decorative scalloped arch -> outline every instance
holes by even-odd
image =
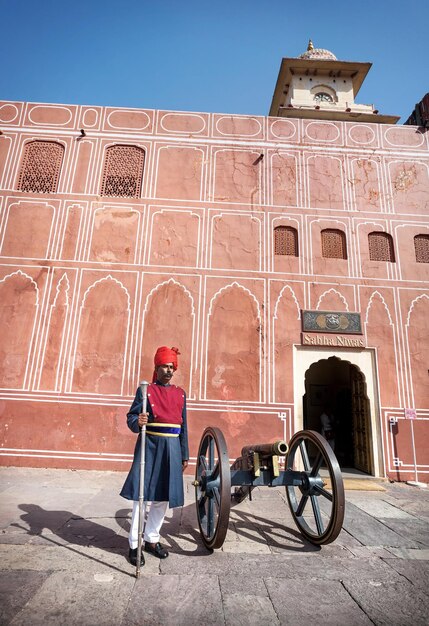
[[[297,319],[300,320],[301,318],[301,310],[296,296],[293,290],[289,285],[285,285],[282,289],[276,301],[276,303],[274,309],[273,318],[274,320],[278,319],[278,309],[280,302],[280,301],[283,297],[285,291],[288,290],[290,291],[292,298],[295,303],[297,310],[298,316],[297,314]]]
[[[100,284],[104,282],[111,281],[115,283],[125,292],[127,299],[127,312],[131,311],[130,310],[130,296],[128,291],[124,285],[121,282],[114,278],[109,273],[109,275],[98,280],[86,289],[82,300],[81,307],[84,308],[86,299],[92,289],[96,287],[96,285]]]
[[[344,296],[338,291],[334,288],[325,291],[319,298],[318,302],[316,306],[316,310],[319,310],[319,307],[323,298],[329,293],[333,293],[337,294],[346,307],[346,311],[350,311],[349,310],[348,304]]]
[[[1,278],[0,283],[4,282],[8,279],[13,277],[14,276],[18,275],[23,277],[29,280],[34,286],[36,293],[36,301],[35,305],[38,306],[39,304],[39,289],[37,284],[32,277],[25,273],[20,270],[18,270],[14,272],[7,275],[2,279]]]
[[[210,317],[212,313],[212,306],[217,297],[223,292],[228,290],[233,287],[237,287],[242,290],[246,292],[247,294],[251,296],[255,303],[257,308],[257,316],[260,321],[261,317],[259,303],[254,294],[249,290],[235,281],[227,285],[216,292],[211,299],[208,312],[208,317]]]
[[[355,367],[362,376],[366,383],[365,374],[357,364],[352,362],[346,358],[340,358],[335,355],[331,356],[327,355],[322,358],[321,357],[318,361],[314,361],[307,369],[304,374],[304,378],[305,380],[307,374],[311,369],[313,366],[323,361],[331,359],[335,360],[339,362],[344,362],[349,364],[350,366]]]
[[[419,300],[425,299],[425,300],[429,301],[429,296],[426,294],[421,294],[421,295],[415,298],[412,302],[408,311],[406,325],[407,328],[410,324],[410,320],[411,314],[415,306]]]
[[[369,301],[367,306],[365,320],[365,324],[368,324],[368,318],[370,309],[372,305],[373,301],[376,296],[380,299],[387,313],[389,319],[390,325],[394,326],[393,325],[393,321],[388,307],[382,295],[377,290],[372,293],[372,294]]]
[[[66,306],[68,307],[70,303],[69,300],[70,300],[69,295],[70,285],[69,280],[65,272],[64,272],[61,278],[56,287],[56,291],[54,299],[52,303],[51,307],[55,307],[56,306],[58,297],[59,297],[62,286],[63,280],[64,282],[65,288]]]
[[[145,304],[143,311],[143,317],[147,313],[149,301],[156,291],[160,290],[164,286],[170,284],[175,285],[182,289],[191,301],[191,305],[192,315],[195,316],[194,298],[188,289],[182,284],[178,282],[172,278],[168,280],[160,283],[151,290],[147,296]]]

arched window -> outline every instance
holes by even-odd
[[[288,226],[277,226],[274,230],[274,254],[277,255],[298,256],[298,236],[297,231],[295,228]]]
[[[388,233],[380,232],[373,232],[368,235],[369,254],[370,260],[377,261],[382,261],[395,262],[395,260],[392,237]]]
[[[321,91],[315,94],[313,100],[319,103],[322,102],[327,102],[332,103],[333,99],[331,95],[325,92]]]
[[[64,148],[60,143],[45,141],[32,141],[25,145],[24,153],[18,183],[18,189],[25,192],[40,193],[53,193],[57,191],[58,183],[64,152]]]
[[[414,237],[414,244],[415,250],[416,262],[423,263],[429,263],[429,235],[425,234],[419,234]]]
[[[338,98],[335,90],[329,86],[324,84],[318,84],[311,88],[310,92],[312,96],[314,101],[319,104],[322,103],[334,103],[338,102]]]
[[[135,198],[140,197],[145,156],[144,150],[136,146],[116,145],[111,147],[107,148],[105,158],[100,195],[114,197],[131,197]]]
[[[347,259],[347,250],[345,234],[343,231],[335,229],[326,229],[321,231],[322,255],[325,258]]]

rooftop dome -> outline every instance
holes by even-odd
[[[311,40],[309,40],[307,51],[300,55],[298,58],[304,59],[329,60],[337,60],[336,56],[328,50],[324,49],[320,49],[314,48],[313,44]]]

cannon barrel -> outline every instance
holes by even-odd
[[[282,440],[277,441],[272,443],[249,445],[242,448],[241,455],[244,457],[251,455],[253,453],[257,453],[263,456],[283,456],[287,454],[288,450],[288,446],[286,442]]]
[[[282,440],[275,441],[277,442],[244,446],[241,451],[241,457],[237,458],[231,468],[232,470],[239,469],[250,470],[254,478],[259,477],[262,469],[271,471],[272,477],[279,476],[279,470],[278,457],[287,455],[288,450],[288,446],[286,442]],[[236,503],[243,501],[247,496],[251,497],[253,486],[249,485],[241,485],[236,488],[232,496]]]

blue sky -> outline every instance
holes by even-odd
[[[357,103],[374,104],[381,113],[400,115],[402,123],[428,90],[428,12],[425,0],[362,0],[358,2],[330,0],[307,1],[233,0],[164,0],[0,0],[1,29],[0,56],[3,62],[0,77],[0,99],[247,114],[267,115],[282,57],[294,57],[305,51],[310,37],[316,47],[330,49],[340,60],[372,62],[373,66],[356,99]]]

